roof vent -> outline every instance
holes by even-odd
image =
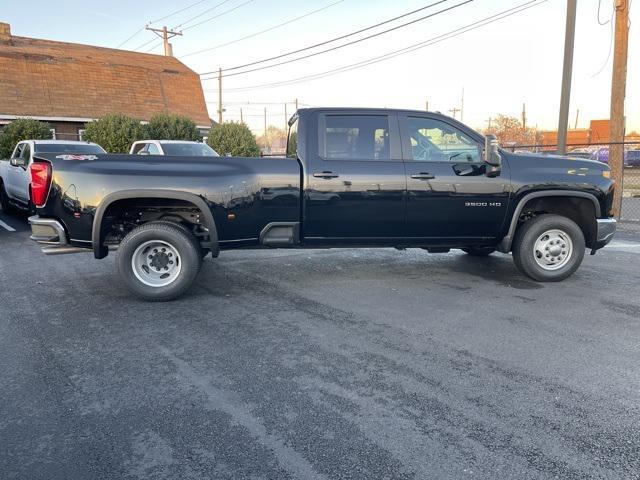
[[[11,31],[10,24],[6,23],[0,22],[0,42],[10,42],[11,40]]]

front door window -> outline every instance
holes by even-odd
[[[462,163],[467,162],[476,163],[482,160],[478,143],[461,131],[441,121],[429,118],[408,117],[407,123],[411,145],[410,155],[412,160]]]

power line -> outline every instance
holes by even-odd
[[[231,0],[222,0],[224,1],[220,2],[213,6],[203,11],[199,14],[192,17],[184,21],[180,24],[175,26],[174,28],[177,28],[186,24],[192,21],[201,17],[205,14],[229,2]]]
[[[272,106],[281,106],[286,103],[287,104],[295,104],[295,101],[290,101],[276,102],[272,101],[266,102],[258,102],[248,101],[244,102],[240,101],[227,101],[224,105],[240,105],[245,106],[243,105],[249,106],[256,105],[265,106],[263,105]],[[215,90],[204,90],[211,92]],[[206,102],[209,103],[217,103],[215,102]]]
[[[231,12],[249,3],[254,0],[248,0],[246,2],[207,19],[184,28],[181,30],[186,30],[202,24]],[[175,30],[179,27],[199,18],[204,14],[232,0],[224,0],[205,10],[199,14],[188,19],[174,27],[173,30]],[[155,39],[152,39],[135,48],[134,50],[138,50],[156,41]],[[156,43],[146,50],[146,53],[150,52],[162,44],[160,43]],[[155,23],[180,12],[178,11],[171,15],[168,15],[150,23]],[[181,12],[206,0],[203,0],[181,10]]]
[[[162,42],[158,42],[150,47],[149,49],[145,50],[145,53],[149,53],[153,51],[155,49],[161,45],[162,45]]]
[[[142,27],[135,32],[125,40],[119,44],[118,45],[116,48],[120,48],[136,36],[140,33],[145,30],[145,27]]]
[[[436,44],[448,39],[456,37],[470,31],[477,29],[547,2],[548,0],[532,0],[502,11],[435,37],[415,44],[352,64],[347,65],[323,72],[283,81],[250,86],[226,89],[228,91],[246,91],[267,88],[273,88],[318,79],[353,70],[384,61]]]
[[[183,12],[195,6],[205,2],[209,0],[199,0],[187,6],[177,10],[156,20],[150,22],[150,24],[153,24]]]
[[[198,26],[220,17],[227,14],[232,12],[248,4],[253,2],[255,0],[248,0],[234,7],[209,18],[188,26],[184,27],[183,30],[187,30]],[[230,0],[225,0],[228,1]],[[222,2],[225,3],[227,2]]]
[[[178,58],[183,58],[213,50],[239,42],[263,34],[307,17],[325,10],[340,3],[344,2],[344,0],[339,0],[335,2],[297,17],[278,24],[263,30],[236,39],[231,41],[200,50],[188,53]]]
[[[599,69],[595,73],[590,76],[591,79],[599,75],[605,69],[609,62],[611,55],[613,47],[614,37],[614,28],[613,21],[615,14],[615,7],[612,11],[611,17],[608,21],[604,22],[600,22],[600,16],[601,0],[600,0],[598,4],[597,17],[597,21],[599,25],[603,26],[609,23],[610,27],[610,39],[607,56]]]
[[[150,22],[145,26],[148,26],[173,16],[204,2],[209,0],[200,0],[189,5],[164,16],[156,20]],[[140,33],[145,30],[145,27],[142,27],[135,32],[129,37],[118,45],[116,48],[120,48]],[[147,42],[147,43],[137,48],[141,48],[151,42]]]
[[[295,50],[269,58],[225,69],[222,71],[231,71],[278,59],[318,47],[353,36],[389,23],[399,19],[448,1],[449,0],[440,0],[436,2],[387,20],[347,34],[343,35],[312,45]],[[216,72],[207,72],[200,74],[203,75],[211,74]]]
[[[139,50],[152,43],[157,41],[157,39],[155,37],[132,50],[136,51],[134,50]],[[159,42],[156,46],[160,44]],[[155,48],[155,46],[151,48]]]
[[[369,39],[374,38],[399,29],[433,17],[472,2],[475,0],[466,0],[460,3],[444,9],[411,21],[365,37],[340,45],[292,59],[265,66],[255,68],[229,74],[225,74],[225,77],[234,76],[271,68],[291,63],[326,53],[340,49]],[[439,4],[448,0],[440,0]]]

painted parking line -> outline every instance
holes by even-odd
[[[14,232],[17,230],[15,229],[6,223],[4,221],[0,220],[0,227],[2,227],[8,231],[10,232]]]
[[[640,254],[640,243],[633,242],[619,241],[614,241],[607,245],[604,250],[615,251],[619,251],[629,253],[635,253]]]

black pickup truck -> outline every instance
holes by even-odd
[[[435,113],[403,110],[316,108],[299,110],[290,121],[287,158],[159,157],[128,155],[40,155],[32,168],[32,196],[38,215],[30,218],[33,240],[44,245],[43,253],[52,254],[92,251],[98,260],[117,248],[117,267],[124,283],[135,294],[149,300],[170,300],[184,293],[194,281],[205,255],[218,256],[221,250],[247,248],[414,247],[442,253],[456,248],[477,256],[510,251],[519,270],[537,281],[559,281],[569,276],[580,266],[586,247],[593,253],[611,241],[617,222],[610,216],[614,186],[608,166],[594,161],[549,156],[512,154],[500,149],[494,138],[483,136],[451,118]]]

